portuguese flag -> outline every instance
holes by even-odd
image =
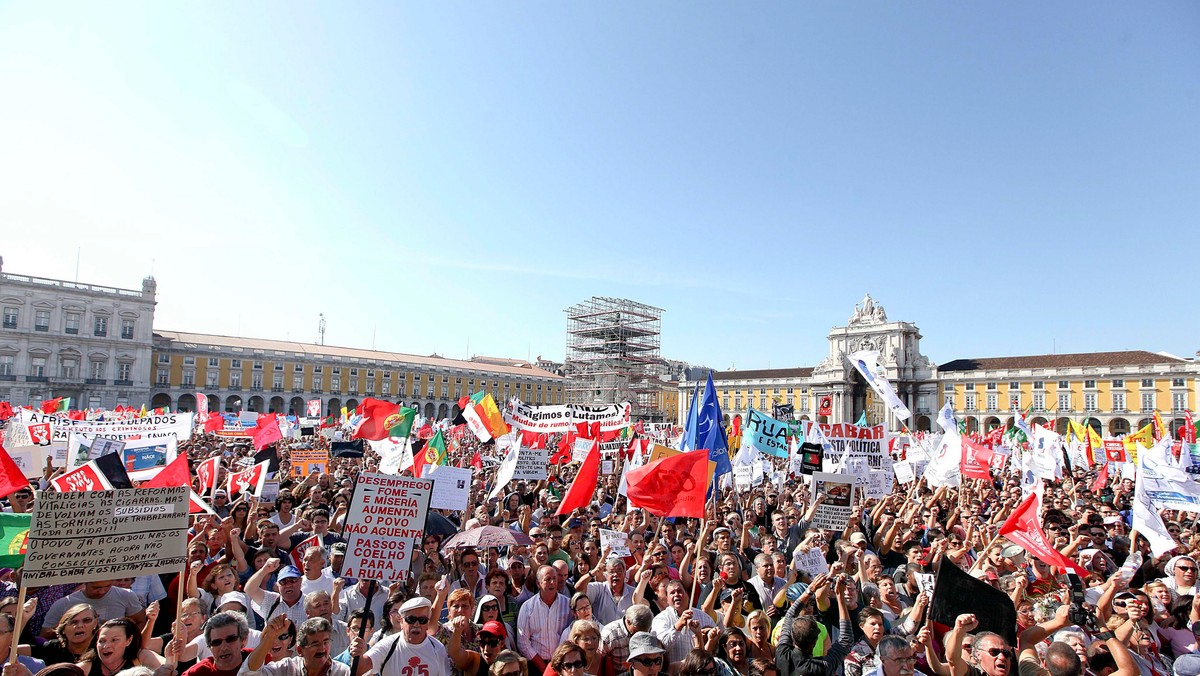
[[[413,475],[419,478],[423,469],[423,465],[448,465],[448,456],[446,444],[442,432],[439,428],[435,433],[433,437],[426,442],[422,450],[422,454],[415,459],[413,466]]]
[[[28,534],[31,523],[31,513],[0,513],[0,567],[18,568],[23,565],[26,551]]]

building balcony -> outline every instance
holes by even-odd
[[[275,393],[280,393],[284,392],[284,388],[281,386],[277,387],[273,387],[272,386],[271,391]]]
[[[34,376],[30,375],[25,377],[25,382],[33,382],[44,383],[48,382],[48,377],[44,376]]]
[[[124,386],[128,387],[133,385],[133,381],[129,380],[121,380],[119,379],[114,381],[114,386]]]
[[[1126,414],[1130,413],[1129,409],[1123,407],[1118,408],[1113,408],[1110,412],[1114,414]]]
[[[85,380],[85,384],[92,385],[106,385],[106,380],[102,378],[89,378]]]
[[[303,388],[293,388],[292,391],[293,394],[301,394],[304,392]]]
[[[16,381],[16,375],[6,374],[4,375],[0,375],[0,381]]]
[[[261,386],[251,386],[248,391],[255,392],[261,392],[263,391],[263,387]]]
[[[76,327],[68,327],[64,329],[64,333],[68,335],[78,335],[80,330]]]

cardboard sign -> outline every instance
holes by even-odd
[[[807,574],[811,577],[829,573],[829,566],[822,551],[816,547],[805,550],[797,549],[793,555],[793,567],[799,571]]]
[[[24,569],[24,582],[32,586],[77,583],[183,571],[186,559],[189,489],[185,487],[73,492],[41,492],[35,502]]]
[[[844,530],[851,517],[855,487],[854,476],[821,472],[817,472],[812,475],[814,500],[817,496],[823,496],[824,500],[817,508],[813,521],[813,527],[829,530]]]
[[[620,531],[604,529],[600,529],[600,543],[601,551],[607,548],[611,548],[611,555],[618,557],[628,557],[632,555],[627,542],[628,534]]]
[[[576,438],[572,447],[572,462],[583,462],[597,442],[594,439]]]
[[[320,448],[316,449],[309,449],[293,449],[290,453],[289,458],[293,477],[305,477],[315,473],[325,473],[329,465],[329,449]]]
[[[880,470],[870,470],[868,477],[868,483],[866,497],[872,499],[881,499],[890,494],[892,486],[892,481],[887,472]]]
[[[609,475],[613,474],[614,468],[614,460],[602,460],[601,465],[601,473],[605,475]]]
[[[548,449],[534,449],[522,447],[519,452],[513,476],[513,480],[539,481],[547,478],[548,456]]]
[[[280,487],[280,482],[277,480],[266,480],[263,485],[262,493],[259,497],[264,502],[273,502],[278,498]]]
[[[364,472],[359,475],[346,523],[345,532],[348,543],[342,576],[389,582],[408,580],[414,547],[423,538],[425,521],[433,491],[433,479],[394,476]]]
[[[436,466],[436,470],[429,471],[428,477],[433,479],[432,497],[430,503],[430,508],[465,511],[468,507],[473,472],[472,468],[459,468],[448,466]]]
[[[915,475],[912,463],[908,461],[900,461],[895,463],[894,468],[896,480],[902,484],[909,484],[915,479]]]

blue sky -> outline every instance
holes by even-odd
[[[593,295],[627,297],[664,308],[663,354],[724,369],[813,364],[827,353],[826,335],[868,290],[896,318],[918,323],[930,358],[1146,348],[1190,356],[1196,351],[1195,244],[1200,204],[1200,7],[1195,3],[682,3],[161,3],[0,3],[0,251],[7,271],[71,279],[81,247],[79,280],[134,288],[152,268],[159,283],[158,328],[313,341],[320,311],[328,316],[327,343],[422,353],[563,357],[566,307]]]

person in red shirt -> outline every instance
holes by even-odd
[[[205,640],[212,654],[184,672],[182,676],[236,676],[243,662],[251,651],[245,648],[249,632],[249,627],[244,615],[234,612],[220,612],[212,616],[204,626]]]

